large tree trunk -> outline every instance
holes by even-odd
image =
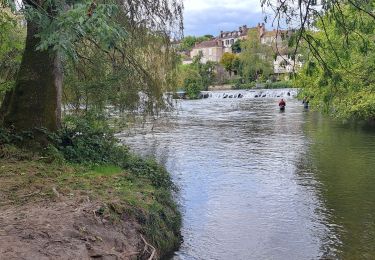
[[[60,61],[56,52],[51,50],[45,51],[37,51],[36,49],[40,42],[39,38],[37,38],[38,28],[36,24],[28,21],[27,30],[26,47],[23,56],[19,73],[16,82],[16,86],[11,92],[7,94],[0,110],[0,119],[5,127],[14,129],[16,131],[33,130],[37,128],[45,128],[51,131],[55,131],[60,127],[61,113],[62,72]]]

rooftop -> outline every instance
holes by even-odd
[[[217,39],[213,39],[213,40],[204,41],[200,43],[197,43],[194,48],[202,48],[217,47],[219,46],[219,43]]]

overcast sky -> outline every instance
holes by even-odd
[[[210,34],[217,36],[220,32],[220,30],[237,30],[239,26],[245,25],[252,26],[256,26],[258,22],[262,22],[264,17],[260,4],[260,0],[184,0],[184,4],[185,8],[184,15],[185,36],[190,35],[197,35],[195,36]]]

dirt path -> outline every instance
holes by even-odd
[[[108,220],[107,216],[100,216],[100,204],[81,199],[81,201],[64,199],[57,202],[33,203],[21,206],[3,206],[0,211],[0,260],[24,259],[28,260],[89,259],[103,259],[107,260],[118,259],[148,259],[152,253],[139,233],[139,225],[133,220],[124,218],[115,222]]]

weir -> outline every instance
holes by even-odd
[[[223,99],[242,98],[246,98],[250,99],[257,98],[279,98],[296,97],[298,94],[298,89],[292,88],[286,89],[264,89],[240,90],[206,91],[202,91],[200,94],[200,98],[205,99]]]

